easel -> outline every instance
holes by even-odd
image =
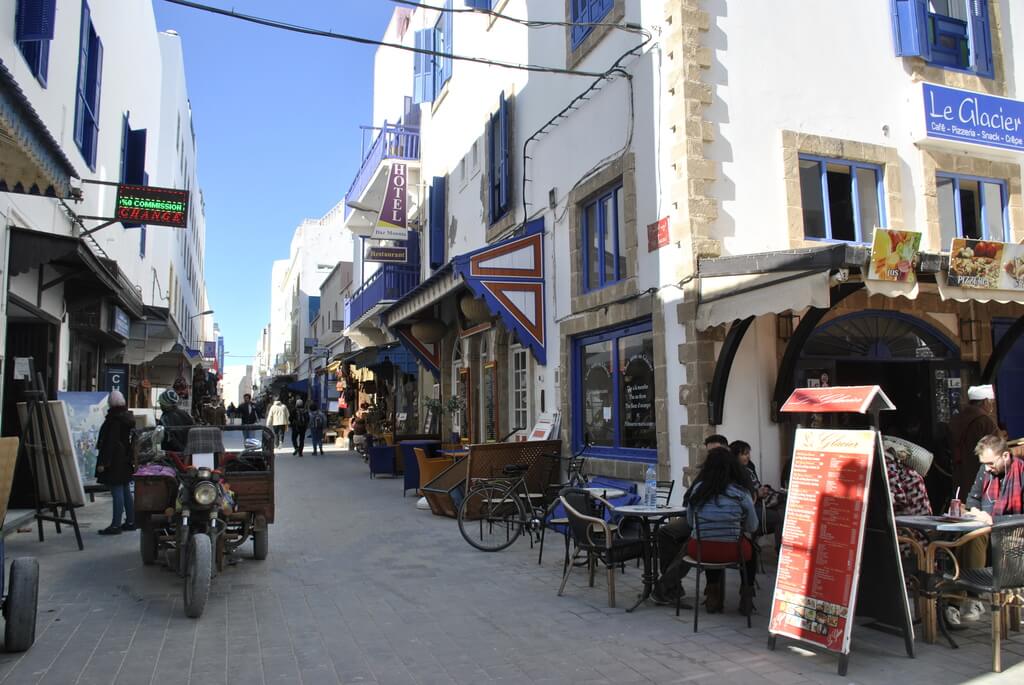
[[[61,524],[67,524],[73,527],[79,550],[84,550],[83,539],[71,497],[63,461],[57,453],[58,445],[56,426],[52,407],[47,400],[41,373],[33,373],[30,369],[30,388],[25,391],[27,417],[23,442],[35,489],[36,514],[39,542],[44,542],[43,522],[54,522],[58,534],[62,533]],[[42,487],[45,482],[45,494]]]

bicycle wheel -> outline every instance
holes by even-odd
[[[511,545],[522,534],[523,524],[526,518],[519,498],[508,486],[485,484],[472,489],[461,504],[458,513],[458,525],[461,534],[470,545],[482,551],[499,551]]]

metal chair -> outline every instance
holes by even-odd
[[[744,534],[745,516],[738,519],[712,519],[702,515],[703,507],[696,509],[694,516],[694,528],[690,541],[696,542],[696,556],[685,554],[683,562],[696,569],[696,599],[694,603],[694,633],[698,632],[700,585],[701,573],[710,570],[722,571],[724,585],[724,571],[728,569],[738,569],[743,586],[747,584],[745,561],[750,560],[745,553],[743,543],[745,539],[749,544],[750,555],[754,555],[753,544]],[[724,537],[728,541],[735,533],[738,527],[740,535],[735,539],[736,549],[735,560],[720,562],[704,561],[704,542],[720,542]],[[681,596],[676,597],[676,615],[680,615],[681,603]],[[751,615],[747,614],[747,629],[752,627]]]
[[[675,480],[659,480],[657,483],[657,487],[656,491],[657,495],[657,503],[660,505],[667,505],[674,489]]]
[[[598,505],[611,506],[608,502],[584,490],[573,488],[562,489],[559,499],[567,515],[569,528],[575,547],[573,554],[564,572],[558,593],[561,597],[577,556],[585,552],[588,557],[589,585],[593,588],[596,563],[600,561],[606,566],[609,607],[615,608],[615,566],[632,559],[644,556],[645,548],[642,540],[623,538],[610,528],[609,523],[599,516]]]
[[[935,554],[944,551],[953,562],[953,574],[944,574],[937,587],[939,603],[938,614],[941,618],[943,592],[964,591],[990,596],[992,620],[992,670],[998,673],[1002,671],[1001,656],[1001,641],[1011,612],[1003,613],[1004,607],[1012,608],[1015,621],[1019,619],[1019,610],[1024,604],[1024,515],[1002,517],[989,528],[980,529],[952,542],[935,541],[928,546],[929,568],[934,568]],[[973,569],[961,569],[953,550],[987,532],[990,536],[992,567]]]

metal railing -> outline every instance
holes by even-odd
[[[366,281],[345,303],[345,323],[346,329],[378,304],[396,301],[415,288],[419,281],[419,269],[405,265],[385,264]]]
[[[418,128],[412,128],[397,124],[384,123],[373,142],[365,153],[360,167],[346,195],[345,217],[353,210],[347,205],[349,201],[356,200],[366,188],[380,163],[387,159],[418,160],[420,152],[420,136]]]

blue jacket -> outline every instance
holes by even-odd
[[[725,493],[701,504],[700,507],[687,506],[687,520],[693,529],[695,538],[699,535],[699,539],[713,541],[736,541],[741,533],[741,521],[743,530],[751,534],[758,529],[758,518],[751,495],[745,488],[735,484],[730,484]],[[690,498],[698,491],[701,484],[698,480],[690,489]]]

